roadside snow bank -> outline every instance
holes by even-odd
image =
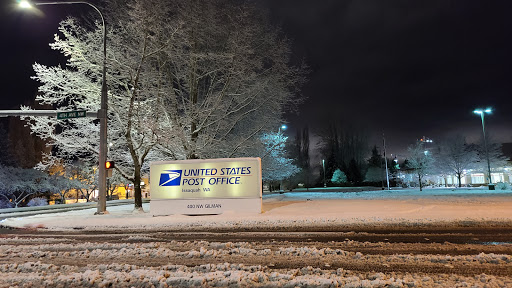
[[[340,193],[333,192],[313,193],[302,192],[265,195],[263,202],[263,214],[243,214],[227,212],[220,215],[194,216],[176,215],[153,217],[148,213],[133,213],[133,205],[108,207],[109,215],[94,215],[95,209],[91,209],[5,219],[0,224],[9,227],[20,227],[58,229],[134,229],[162,229],[162,228],[191,230],[210,229],[236,229],[246,227],[268,229],[283,227],[290,229],[301,229],[309,227],[326,227],[344,225],[379,225],[384,224],[423,225],[453,222],[472,224],[477,223],[512,223],[512,191],[495,191],[490,194],[488,190],[466,189],[433,189],[422,191],[406,189],[397,191],[379,191]],[[150,204],[143,204],[144,211],[150,211]]]

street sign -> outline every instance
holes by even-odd
[[[57,119],[64,119],[75,118],[79,118],[86,117],[86,113],[87,114],[85,110],[76,110],[76,111],[58,112],[57,113]]]

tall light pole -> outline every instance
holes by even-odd
[[[484,147],[486,155],[487,162],[488,174],[489,190],[494,190],[494,187],[492,183],[489,154],[487,144],[485,129],[484,114],[486,113],[490,114],[492,111],[492,109],[488,108],[484,110],[482,109],[476,109],[472,112],[481,116],[482,127],[484,142]]]
[[[97,212],[94,214],[104,214],[108,213],[106,210],[106,169],[105,165],[106,161],[107,145],[107,98],[106,75],[106,28],[103,15],[99,9],[94,5],[86,1],[40,1],[31,3],[31,2],[25,0],[19,1],[20,8],[29,8],[33,5],[39,6],[40,5],[51,5],[74,4],[86,4],[93,8],[100,16],[102,22],[103,42],[103,56],[102,79],[101,97],[100,108],[98,111],[97,116],[100,120],[100,134],[99,157],[99,181],[98,186],[99,190]]]
[[[279,127],[278,132],[278,134],[281,134],[281,131],[283,131],[287,129],[287,125],[283,124]],[[280,192],[284,190],[282,190],[282,185],[283,179],[280,179]]]
[[[325,161],[326,160],[322,159],[323,172],[323,176],[324,188],[326,187],[326,179],[325,172],[326,174],[325,169]]]
[[[383,150],[384,156],[385,168],[386,178],[387,186],[387,190],[390,190],[389,177],[387,161],[386,150],[386,145],[384,133],[383,134]]]

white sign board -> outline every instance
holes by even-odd
[[[152,162],[150,168],[150,187],[151,197],[150,210],[152,215],[187,214],[191,215],[204,214],[220,214],[227,211],[257,213],[261,213],[262,201],[261,158],[227,158],[225,159],[188,160]]]

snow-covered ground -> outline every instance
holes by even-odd
[[[175,215],[152,217],[149,213],[151,204],[144,204],[144,213],[134,213],[132,205],[107,207],[108,215],[94,215],[95,209],[4,219],[0,225],[14,227],[42,227],[59,230],[74,228],[107,230],[106,229],[132,228],[157,229],[168,227],[175,229],[195,229],[249,226],[267,228],[284,226],[288,227],[301,226],[327,226],[353,224],[377,224],[438,223],[460,221],[480,222],[485,221],[512,221],[512,190],[499,190],[491,191],[484,189],[440,189],[426,189],[421,192],[417,189],[383,190],[364,192],[293,192],[265,195],[263,199],[263,214],[241,214],[228,212],[220,215],[196,216]]]
[[[265,195],[263,201],[263,213],[242,215],[228,212],[221,215],[195,216],[176,215],[153,217],[148,213],[150,205],[144,204],[145,213],[134,213],[132,205],[108,207],[109,215],[94,215],[95,209],[5,219],[0,225],[14,227],[42,227],[52,230],[65,230],[55,238],[42,235],[26,237],[14,235],[0,238],[0,287],[512,287],[512,276],[497,271],[512,271],[512,257],[509,243],[492,244],[496,247],[486,254],[482,244],[469,244],[462,246],[449,243],[414,243],[360,242],[344,239],[327,243],[287,242],[244,242],[166,241],[142,234],[133,234],[120,243],[114,242],[79,241],[66,235],[68,229],[123,231],[128,236],[130,230],[147,231],[152,229],[162,231],[168,228],[173,231],[206,231],[213,228],[256,228],[269,229],[281,227],[334,227],[338,225],[440,225],[501,223],[506,226],[512,226],[512,191],[489,191],[485,189],[429,189],[422,192],[412,189],[349,193],[300,192]],[[416,251],[434,251],[409,253],[362,253],[371,250],[404,249],[412,245]],[[362,272],[346,267],[376,267],[374,271]],[[479,272],[472,275],[467,269],[487,269],[489,275]],[[444,255],[443,251],[458,251],[459,247],[462,253],[454,255]],[[289,266],[279,267],[273,265],[277,260]],[[399,267],[416,267],[413,273]],[[434,273],[440,267],[442,273]]]

